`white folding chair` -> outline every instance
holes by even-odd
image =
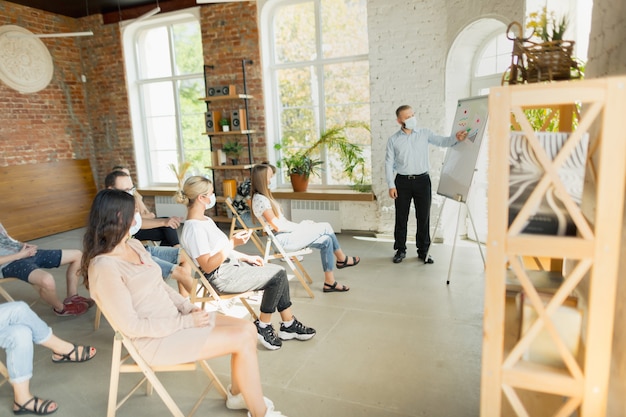
[[[202,369],[209,379],[209,383],[203,391],[188,415],[190,417],[195,413],[206,396],[214,386],[222,398],[227,398],[226,390],[205,360],[166,366],[150,366],[143,358],[130,338],[123,333],[102,308],[100,302],[96,299],[97,305],[109,322],[115,333],[114,338],[107,413],[107,417],[114,417],[117,411],[134,393],[146,381],[146,394],[150,396],[153,387],[174,417],[186,417],[155,374],[159,372],[177,372],[188,371],[195,372],[198,368]],[[143,378],[132,388],[128,394],[118,401],[119,378],[121,373],[143,373]],[[128,352],[123,356],[122,347]]]
[[[266,262],[273,259],[282,259],[285,261],[295,277],[300,281],[304,288],[311,298],[314,298],[314,294],[309,286],[313,281],[308,273],[298,258],[298,257],[312,253],[312,249],[307,247],[297,251],[287,252],[278,241],[271,227],[262,216],[257,218],[267,236],[267,239],[264,252],[264,261]],[[274,251],[271,250],[273,245]]]
[[[249,227],[244,221],[233,205],[230,197],[225,198],[225,203],[227,207],[231,212],[233,217],[232,218],[229,237],[231,237],[237,232],[243,230],[247,231],[252,230],[252,234],[250,235],[250,239],[259,251],[260,255],[264,253],[264,250],[262,242],[256,233],[263,230],[262,226],[256,227]]]
[[[239,300],[249,313],[253,320],[259,319],[257,315],[246,299],[255,295],[255,291],[248,291],[241,293],[219,293],[211,284],[200,269],[195,263],[184,249],[181,249],[181,257],[186,260],[191,266],[192,270],[192,276],[194,279],[194,290],[190,295],[190,300],[193,304],[202,303],[202,309],[207,302],[215,304],[218,311],[226,315],[230,315],[229,312],[233,301]]]

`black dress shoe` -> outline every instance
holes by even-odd
[[[393,259],[393,263],[400,263],[406,256],[406,252],[399,250],[398,250],[394,256]]]
[[[429,255],[427,259],[424,255],[424,257],[420,255],[418,255],[418,259],[419,259],[425,263],[423,264],[432,264],[434,263],[434,259]]]

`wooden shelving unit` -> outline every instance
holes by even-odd
[[[626,141],[622,133],[623,119],[626,112],[626,76],[601,79],[492,88],[489,98],[490,125],[488,210],[489,214],[482,357],[480,417],[502,417],[505,400],[517,416],[537,415],[528,411],[525,394],[530,392],[554,395],[560,400],[552,415],[588,417],[605,415],[612,343],[614,310],[626,177]],[[570,198],[564,197],[565,208],[577,226],[577,236],[552,236],[523,234],[520,230],[535,206],[551,185],[561,192],[565,190],[557,171],[586,132],[590,138],[583,209]],[[544,170],[544,175],[511,225],[508,218],[510,133],[512,123],[521,127]],[[582,103],[582,115],[576,128],[553,161],[547,157],[524,114],[524,108],[570,108],[577,103]],[[583,353],[577,358],[567,349],[554,323],[554,313],[583,280],[588,287],[583,327]],[[538,318],[510,350],[504,351],[505,319],[505,298],[507,274],[517,279]],[[526,269],[521,260],[525,256],[564,259],[568,265],[561,281],[550,279],[555,288],[549,302],[545,305],[534,284],[538,281]],[[551,335],[563,363],[562,367],[549,366],[524,360],[523,356],[537,335],[544,329]]]
[[[247,156],[248,164],[226,165],[207,166],[206,169],[223,173],[231,171],[244,171],[249,170],[254,166],[252,152],[252,143],[251,136],[256,130],[248,129],[249,125],[248,102],[255,97],[251,95],[247,94],[246,73],[246,65],[252,64],[252,61],[247,59],[241,59],[241,68],[243,80],[243,93],[218,96],[210,96],[199,98],[206,103],[207,112],[209,112],[211,103],[241,102],[244,106],[245,114],[244,113],[246,129],[225,132],[221,131],[215,132],[204,132],[211,142],[210,150],[214,152],[214,145],[212,137],[228,137],[245,136],[247,148]],[[214,186],[217,193],[220,188],[220,183],[225,179],[223,175],[213,175]],[[221,222],[230,223],[232,219],[226,216],[221,216],[216,214],[210,217],[216,222]],[[204,67],[205,91],[208,84],[208,71],[214,67],[206,64]],[[223,197],[218,197],[218,202],[224,203]],[[219,122],[215,119],[215,123]],[[241,127],[245,127],[242,123]]]

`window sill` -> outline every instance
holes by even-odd
[[[289,188],[275,189],[272,192],[273,197],[277,199],[300,200],[311,200],[334,201],[358,201],[369,202],[377,200],[372,192],[360,192],[352,190],[309,190],[305,192],[294,192]]]
[[[172,197],[178,190],[178,188],[174,186],[164,186],[160,187],[152,187],[138,188],[137,191],[143,196],[167,196]]]
[[[369,202],[377,200],[375,196],[372,192],[360,192],[353,190],[333,190],[331,189],[309,190],[305,192],[295,192],[290,188],[282,188],[271,191],[275,199],[298,200],[309,200],[332,201],[354,201]],[[172,196],[177,192],[177,187],[171,186],[164,186],[162,187],[149,187],[141,188],[137,190],[142,196]]]

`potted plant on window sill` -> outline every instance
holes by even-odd
[[[231,160],[233,165],[238,165],[238,159],[243,150],[243,147],[238,141],[235,140],[224,143],[222,150]]]
[[[292,184],[292,188],[297,192],[303,192],[307,190],[310,174],[318,175],[324,161],[314,156],[315,152],[325,147],[328,152],[337,153],[343,166],[343,170],[354,183],[356,189],[364,188],[363,181],[363,176],[365,160],[360,146],[349,141],[346,131],[351,128],[365,128],[369,133],[369,125],[359,122],[348,122],[328,129],[321,134],[317,141],[307,148],[290,155],[284,156],[278,160],[277,165],[286,168]],[[282,144],[276,144],[274,148],[280,151],[286,146],[284,140]]]

